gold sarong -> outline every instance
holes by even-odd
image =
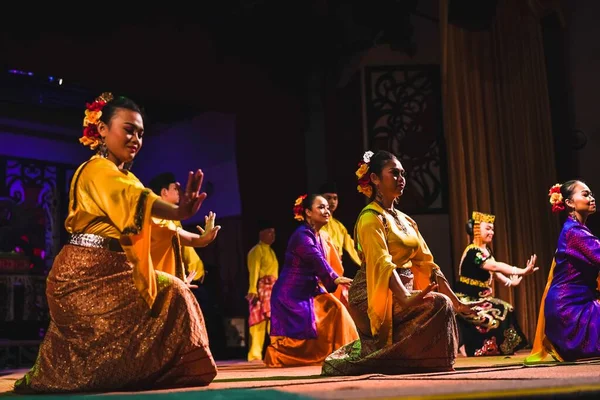
[[[194,296],[182,281],[165,273],[157,272],[157,298],[150,309],[134,285],[131,264],[124,253],[105,249],[66,245],[57,256],[47,280],[47,295],[51,321],[34,366],[15,386],[16,392],[71,392],[133,390],[207,385],[216,377],[217,370],[208,345],[208,339],[202,313]]]

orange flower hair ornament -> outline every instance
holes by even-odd
[[[86,104],[85,116],[83,122],[83,135],[79,140],[84,146],[88,146],[93,150],[97,148],[101,143],[100,135],[97,128],[100,119],[102,115],[102,109],[107,103],[113,99],[112,93],[106,92],[96,98],[94,102]]]
[[[563,197],[560,191],[561,184],[555,184],[550,188],[549,193],[549,201],[552,206],[552,213],[558,213],[564,210],[565,206]]]
[[[306,194],[299,196],[295,201],[293,212],[294,210],[294,219],[298,221],[303,221],[304,219],[304,211],[302,203],[303,201],[307,196],[307,194]]]
[[[370,184],[370,178],[369,174],[370,160],[374,153],[371,151],[366,151],[363,156],[363,160],[358,164],[359,166],[358,170],[356,171],[356,175],[358,179],[358,183],[357,190],[369,198],[372,196],[372,188]]]

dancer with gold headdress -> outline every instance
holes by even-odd
[[[335,273],[324,257],[323,244],[319,231],[328,221],[330,217],[327,201],[320,195],[302,195],[295,201],[294,218],[302,223],[290,237],[286,251],[285,261],[279,277],[273,288],[271,299],[271,342],[267,349],[265,364],[270,367],[278,367],[321,364],[328,355],[338,348],[359,338],[355,325],[345,306],[331,294],[340,285],[350,285],[353,280]]]
[[[489,246],[493,240],[495,216],[475,211],[467,224],[467,231],[472,238],[472,243],[465,249],[461,258],[459,269],[459,278],[455,286],[456,295],[465,303],[481,303],[474,308],[476,315],[460,315],[458,320],[462,343],[467,356],[509,355],[526,346],[527,341],[517,322],[512,305],[500,299],[493,297],[493,280],[496,279],[506,286],[517,286],[525,275],[529,275],[539,269],[535,264],[537,257],[534,253],[528,261],[525,268],[518,268],[496,260],[493,255]]]
[[[69,214],[64,224],[71,237],[56,257],[47,280],[46,291],[51,321],[33,368],[14,385],[17,392],[93,392],[207,385],[215,378],[217,370],[210,350],[202,313],[192,293],[182,281],[169,274],[155,270],[150,253],[151,231],[151,216],[178,221],[195,215],[207,194],[199,192],[203,178],[202,171],[190,172],[185,191],[178,206],[163,201],[148,189],[128,170],[143,145],[144,121],[140,107],[127,98],[104,94],[87,106],[82,143],[98,150],[97,154],[77,168],[70,187]]]

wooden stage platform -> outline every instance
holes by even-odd
[[[137,392],[129,392],[60,396],[39,395],[33,396],[18,396],[11,392],[13,382],[24,374],[25,369],[0,371],[0,398],[14,397],[22,399],[29,398],[41,399],[64,398],[74,400],[85,397],[99,398],[150,399],[154,400],[171,399],[271,399],[275,400],[302,399],[436,399],[579,398],[600,399],[600,361],[565,364],[551,363],[531,367],[522,365],[526,352],[509,357],[458,358],[455,372],[442,373],[416,374],[394,376],[377,374],[349,377],[322,377],[318,366],[275,369],[266,368],[262,363],[235,361],[219,362],[219,373],[213,383],[207,387]]]

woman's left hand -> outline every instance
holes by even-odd
[[[218,231],[222,228],[219,224],[215,226],[216,213],[211,211],[208,216],[205,216],[205,229],[198,225],[196,227],[200,233],[202,241],[202,247],[207,245],[216,239]]]

